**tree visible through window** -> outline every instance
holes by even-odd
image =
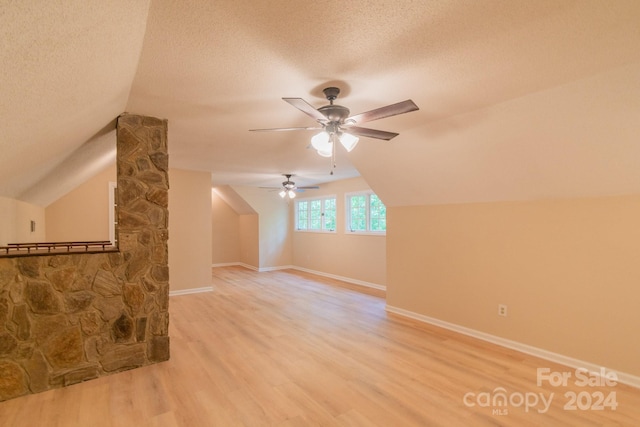
[[[367,232],[386,233],[386,207],[376,194],[369,192],[367,193],[362,193],[347,195],[347,218],[348,230],[352,232]]]
[[[335,231],[336,227],[336,198],[328,198],[324,200],[324,211],[323,209],[324,217],[324,225],[327,230]]]
[[[378,197],[377,195],[371,193],[370,198],[370,210],[370,231],[382,232],[386,231],[386,207]]]
[[[301,199],[296,201],[296,230],[303,231],[325,231],[334,232],[336,224],[336,201],[335,197],[326,197],[315,199]]]
[[[308,229],[309,225],[309,202],[300,200],[296,203],[297,223],[296,228],[299,230],[304,230]]]
[[[349,222],[351,231],[367,231],[367,195],[359,195],[357,196],[352,196],[350,199],[350,220]]]

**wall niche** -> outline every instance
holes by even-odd
[[[118,239],[119,251],[105,253],[42,255],[0,259],[0,401],[65,386],[110,374],[159,362],[169,360],[168,311],[169,287],[168,254],[168,161],[166,120],[123,113],[117,122]]]

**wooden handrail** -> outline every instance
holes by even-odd
[[[51,253],[65,253],[90,252],[90,248],[92,252],[114,250],[116,247],[113,242],[106,240],[88,241],[64,242],[39,242],[17,243],[9,243],[5,246],[0,246],[0,255],[21,255]]]

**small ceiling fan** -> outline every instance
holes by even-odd
[[[341,90],[336,87],[328,87],[322,90],[330,104],[317,109],[301,98],[282,98],[282,99],[317,121],[319,126],[309,127],[278,128],[264,129],[251,129],[251,131],[282,131],[305,130],[321,130],[321,132],[314,136],[311,141],[313,146],[321,156],[328,157],[334,156],[333,143],[336,139],[350,152],[356,145],[360,136],[385,140],[390,140],[400,134],[357,126],[359,124],[409,112],[420,109],[412,100],[406,100],[401,102],[354,115],[350,115],[350,110],[343,106],[334,104]]]
[[[284,199],[287,195],[290,199],[295,198],[297,192],[303,192],[308,189],[319,189],[319,186],[305,186],[299,187],[295,185],[295,182],[291,181],[290,178],[295,175],[291,174],[283,174],[286,178],[286,180],[282,182],[282,187],[261,187],[259,188],[280,189],[279,195]]]

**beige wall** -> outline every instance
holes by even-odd
[[[45,219],[45,211],[42,207],[17,200],[4,197],[0,197],[0,247],[9,243],[23,243],[44,241],[46,228]],[[36,221],[36,227],[34,232],[31,231],[31,221]]]
[[[114,164],[96,175],[75,189],[49,205],[45,209],[46,233],[45,241],[72,241],[109,240],[109,182],[116,182],[116,168]]]
[[[260,269],[294,266],[332,275],[383,286],[386,284],[386,240],[384,236],[345,234],[344,210],[345,194],[351,192],[371,190],[363,178],[355,178],[322,185],[320,189],[297,194],[299,198],[329,195],[335,195],[337,199],[337,233],[293,232],[294,202],[281,199],[276,193],[250,187],[233,187],[235,191],[258,213],[238,215],[214,193],[212,206],[213,216],[212,238],[213,252],[213,264],[239,262]],[[238,230],[237,242],[239,256],[234,260],[235,249],[234,238],[236,226]]]
[[[204,287],[211,285],[212,233],[212,208],[210,176],[209,172],[196,172],[177,169],[171,169],[169,175],[170,179],[169,202],[169,260],[172,291]],[[38,240],[56,241],[109,240],[108,217],[108,204],[109,182],[116,181],[116,169],[115,165],[94,177],[46,208],[46,237]]]
[[[388,278],[387,303],[392,306],[631,374],[640,376],[640,342],[637,338],[637,327],[640,322],[640,196],[587,199],[447,205],[390,208],[388,232]],[[508,317],[497,316],[497,304],[508,304]]]
[[[292,231],[290,226],[287,204],[278,196],[273,193],[268,194],[269,200],[263,201],[258,208],[259,214],[259,235],[260,243],[259,247],[260,259],[260,269],[266,268],[286,266],[290,266],[292,262],[292,242],[291,237]]]
[[[249,187],[233,187],[233,191],[247,203],[257,214],[237,214],[214,192],[212,207],[213,217],[212,237],[213,253],[213,264],[239,262],[260,269],[266,269],[293,266],[300,267],[319,272],[383,286],[386,282],[385,236],[345,234],[344,209],[345,193],[371,190],[361,177],[322,185],[320,189],[297,194],[299,198],[329,195],[336,195],[338,203],[338,229],[335,234],[293,232],[294,201],[283,200],[277,193]],[[234,259],[235,249],[234,239],[238,241],[238,258]],[[236,226],[238,230],[238,237],[234,237]]]
[[[259,219],[258,214],[244,214],[239,216],[239,230],[240,262],[249,266],[255,267],[257,270],[259,267]]]
[[[277,193],[251,187],[232,187],[257,213],[257,227],[247,218],[240,224],[250,227],[243,231],[243,251],[251,253],[252,249],[247,246],[250,242],[250,233],[257,230],[258,264],[244,262],[262,269],[274,268],[291,265],[292,260],[291,256],[292,252],[291,231],[289,219],[289,206],[286,201],[279,197]],[[242,215],[242,217],[255,217],[255,215]]]
[[[215,191],[212,191],[212,264],[238,263],[240,259],[240,215],[233,210]]]
[[[212,232],[212,224],[211,175],[207,172],[196,172],[177,169],[171,169],[169,173],[170,186],[169,193],[169,265],[171,272],[171,291],[211,286]],[[108,209],[109,182],[117,180],[115,164],[50,205],[45,209],[47,229],[46,238],[36,239],[41,241],[98,240],[109,240]]]
[[[199,172],[176,169],[170,169],[169,174],[170,183],[169,196],[169,250],[170,290],[174,291],[199,288],[211,286],[212,233],[211,188],[211,177],[209,172]]]
[[[293,265],[311,270],[366,282],[382,286],[386,285],[386,237],[373,235],[358,235],[345,232],[345,193],[370,190],[369,186],[362,177],[333,182],[324,185],[318,190],[312,190],[299,194],[297,198],[309,198],[330,195],[336,195],[337,214],[336,233],[293,232]],[[292,202],[290,211],[291,221],[290,229],[293,229],[294,208]]]

